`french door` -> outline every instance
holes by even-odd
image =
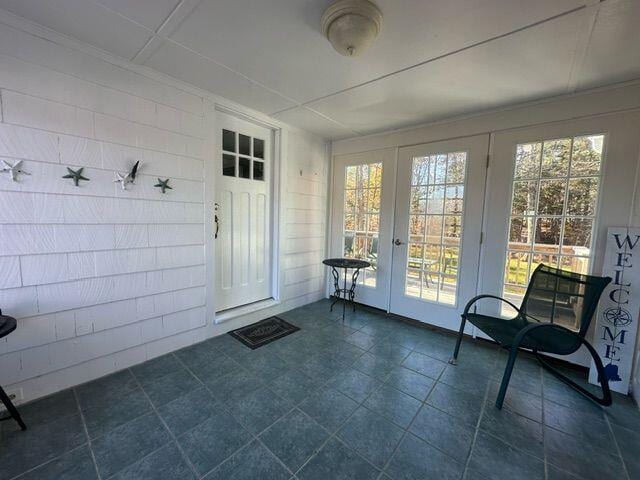
[[[272,131],[268,129],[221,112],[217,112],[215,179],[214,233],[215,251],[215,308],[217,312],[267,299],[272,297],[271,206],[271,181],[273,169],[271,153],[272,149]]]
[[[466,302],[476,294],[479,264],[487,154],[489,142],[488,134],[401,148],[398,153],[392,271],[389,311],[447,329],[458,330],[460,323],[460,314]]]
[[[370,262],[372,266],[362,271],[357,280],[355,301],[382,309],[387,310],[390,275],[391,241],[393,224],[394,184],[394,168],[396,149],[387,149],[370,152],[336,156],[334,160],[331,256],[363,259]],[[328,290],[333,291],[330,285]]]
[[[483,135],[396,149],[388,149],[334,157],[332,233],[331,255],[367,259],[373,266],[361,273],[356,290],[356,301],[428,323],[455,330],[459,328],[460,312],[466,301],[476,294],[487,153],[489,136]]]

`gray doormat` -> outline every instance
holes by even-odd
[[[274,316],[258,322],[229,332],[229,334],[247,346],[252,349],[256,349],[278,339],[300,330],[297,326],[293,325],[278,317]]]

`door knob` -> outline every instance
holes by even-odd
[[[397,246],[403,245],[405,243],[399,240],[401,239],[396,238],[393,243]]]

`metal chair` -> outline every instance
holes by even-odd
[[[7,415],[0,417],[0,421],[10,420],[12,419],[16,421],[22,430],[26,430],[27,428],[17,409],[13,404],[10,398],[0,385],[0,400],[4,405],[9,415]],[[15,318],[3,315],[0,309],[0,338],[2,338],[16,329],[17,323]]]
[[[453,356],[448,363],[456,364],[466,322],[470,322],[496,341],[500,346],[509,350],[509,355],[496,403],[497,409],[502,407],[519,348],[531,350],[543,367],[559,379],[584,395],[601,405],[608,406],[612,401],[611,394],[601,359],[593,347],[585,338],[602,292],[612,279],[608,277],[599,277],[574,273],[540,264],[533,273],[520,308],[503,298],[492,295],[478,295],[468,302],[461,316],[461,324]],[[576,383],[549,364],[539,353],[550,353],[558,355],[569,355],[578,350],[582,345],[586,347],[593,358],[597,371],[603,394],[600,398]],[[507,319],[469,312],[471,308],[479,299],[492,298],[506,303],[516,310],[517,314],[513,319]]]

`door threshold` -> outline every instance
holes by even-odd
[[[280,301],[273,298],[268,299],[262,300],[232,308],[220,311],[215,313],[214,323],[219,324],[234,318],[251,313],[281,304]]]

